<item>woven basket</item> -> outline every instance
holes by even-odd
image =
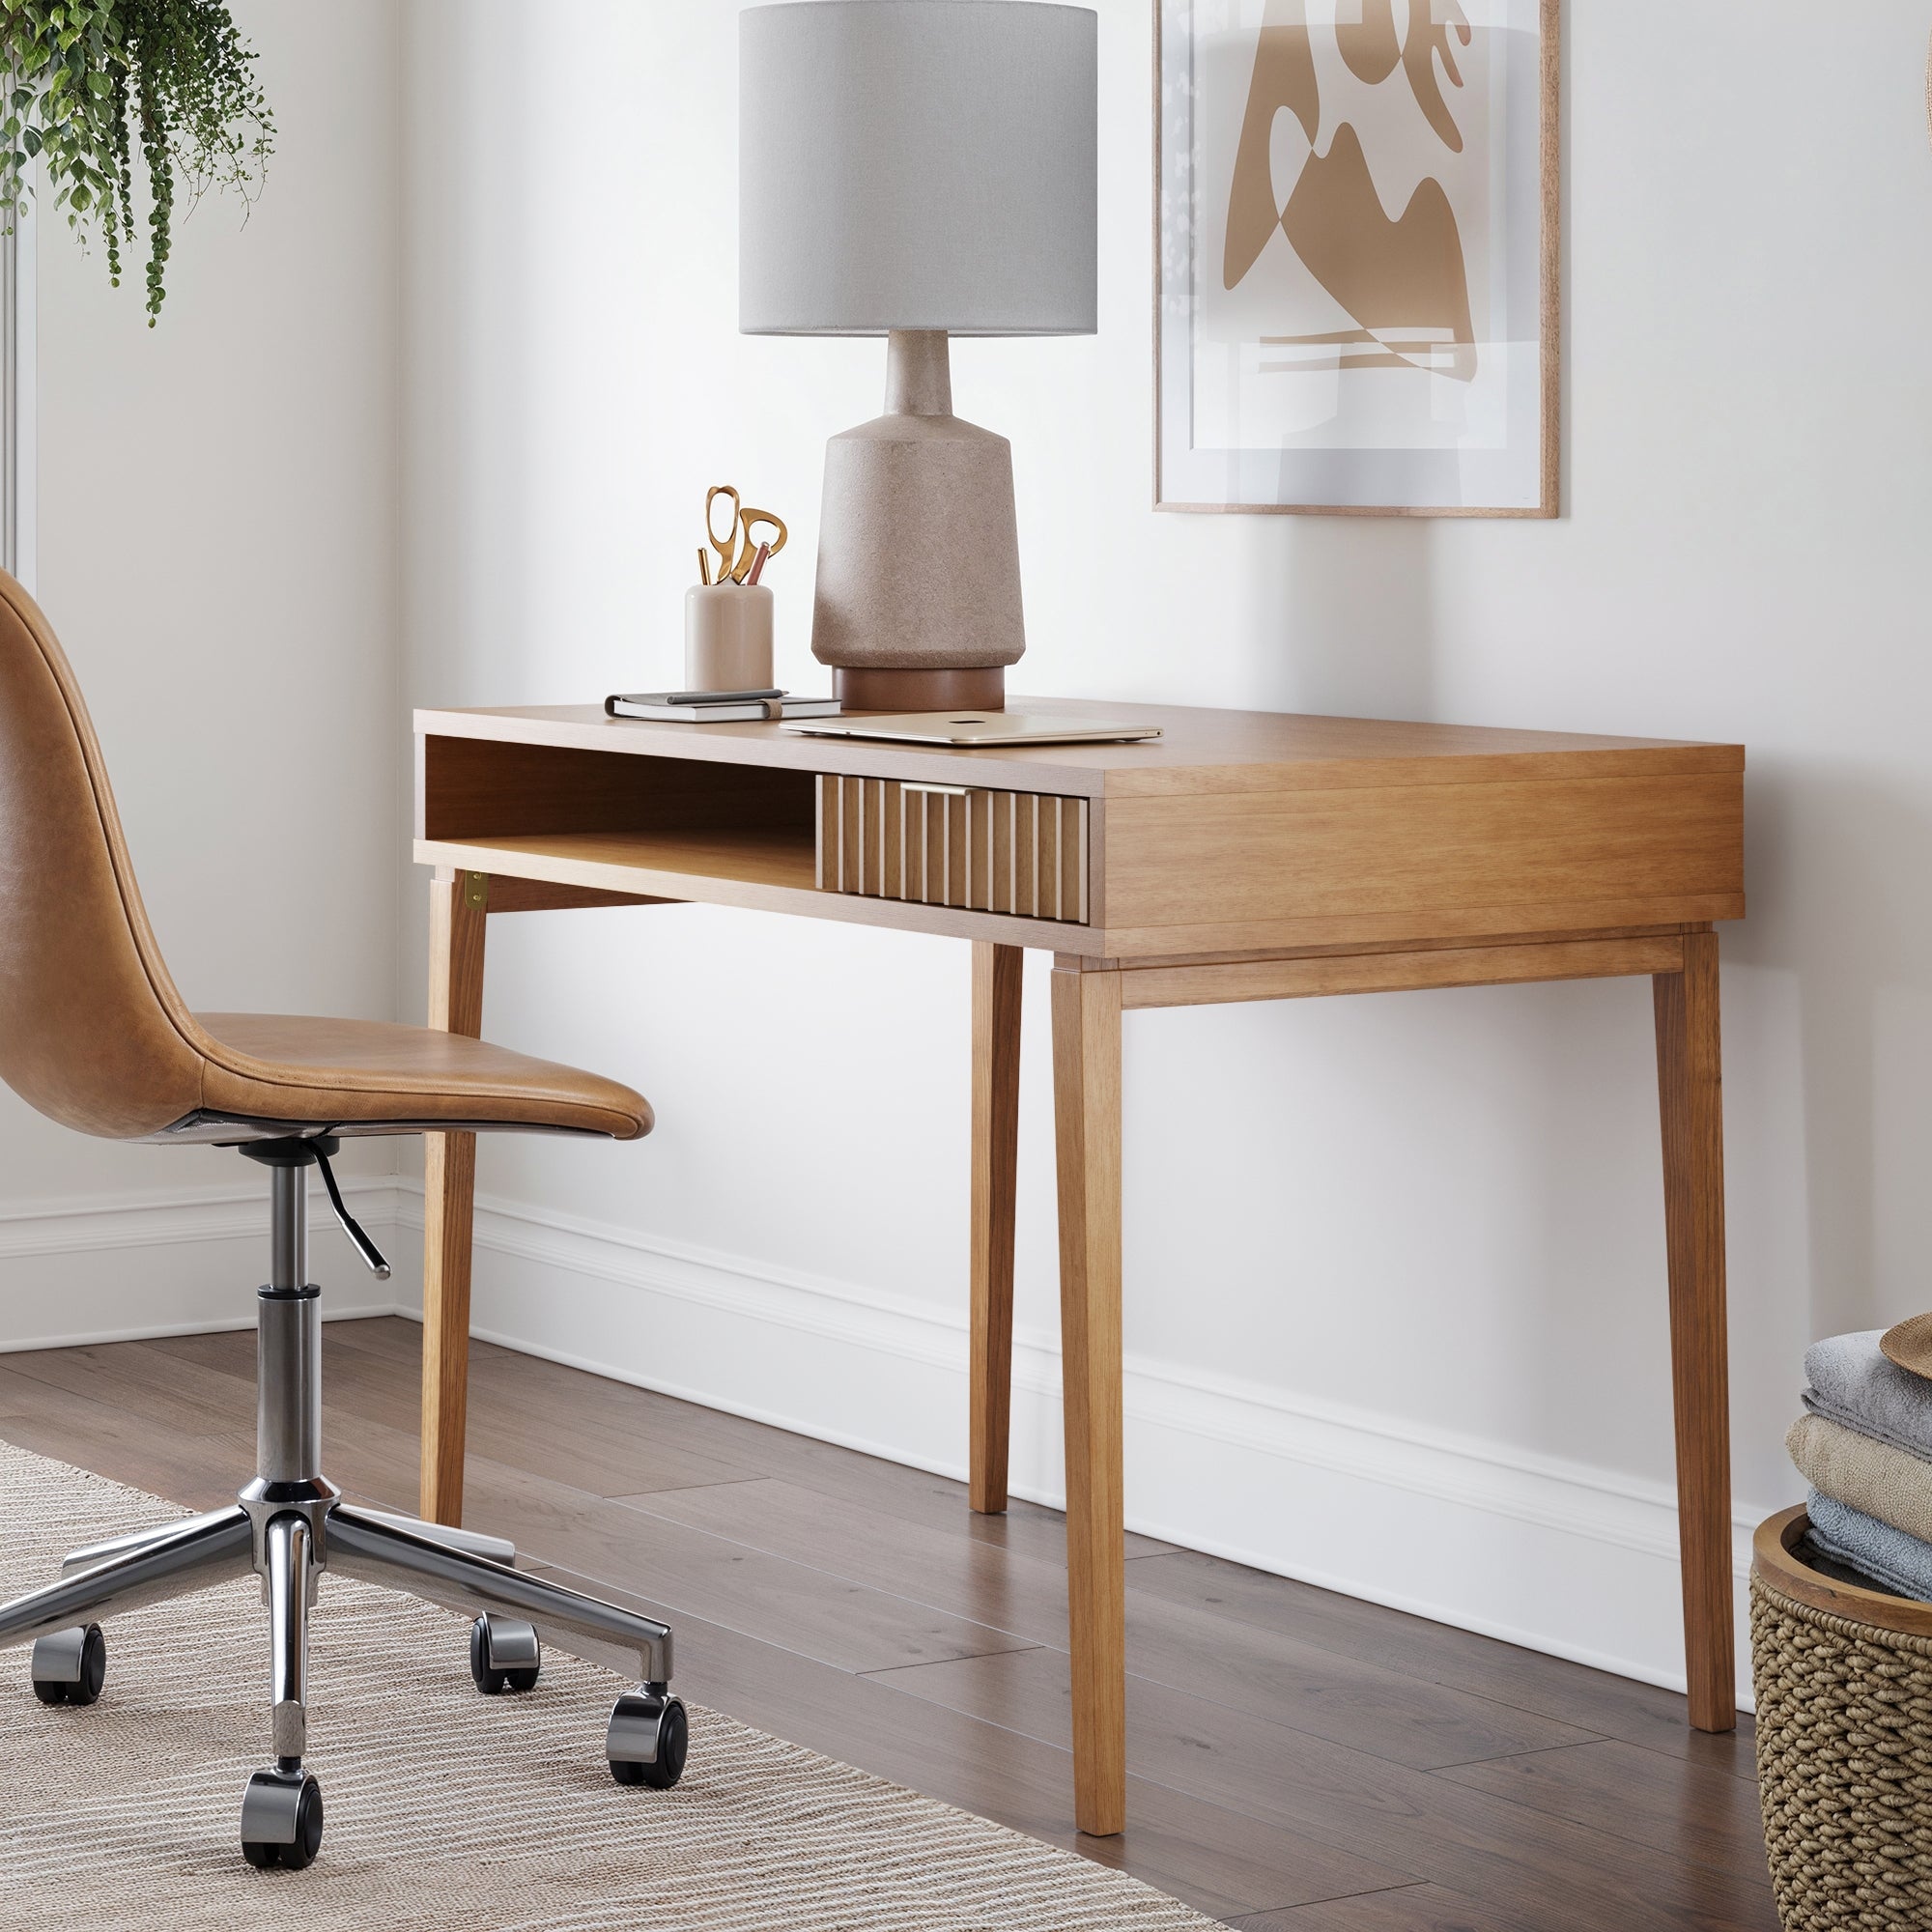
[[[1905,1932],[1932,1929],[1932,1606],[1837,1581],[1809,1567],[1793,1551],[1809,1525],[1802,1507],[1770,1518],[1757,1531],[1750,1586],[1752,1662],[1757,1703],[1756,1750],[1766,1845],[1783,1932],[1814,1932],[1815,1928],[1896,1928]]]

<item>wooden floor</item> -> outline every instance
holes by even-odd
[[[675,1624],[679,1689],[693,1700],[1130,1872],[1247,1932],[1651,1932],[1674,1928],[1776,1928],[1759,1834],[1748,1729],[1719,1739],[1686,1729],[1681,1697],[1145,1539],[1129,1538],[1129,1832],[1111,1841],[1081,1838],[1071,1825],[1062,1519],[1020,1503],[1004,1520],[971,1516],[962,1485],[480,1344],[472,1382],[468,1523],[512,1537],[534,1566],[576,1575]],[[0,1436],[203,1509],[220,1505],[252,1471],[253,1334],[242,1332],[0,1357]],[[327,1471],[353,1495],[414,1509],[419,1330],[397,1319],[329,1323],[325,1351]]]

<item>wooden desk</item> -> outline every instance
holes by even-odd
[[[1742,917],[1742,748],[1366,721],[1050,701],[1039,708],[1148,717],[1167,734],[1154,744],[957,751],[804,738],[766,724],[690,725],[609,720],[592,707],[418,712],[416,859],[437,868],[432,916],[431,1023],[473,1035],[479,1027],[486,917],[514,910],[697,900],[937,932],[974,942],[971,1179],[971,1506],[1006,1506],[1021,949],[1051,949],[1076,1809],[1086,1832],[1122,1830],[1125,1784],[1121,1281],[1121,1015],[1133,1008],[1640,974],[1654,978],[1690,1722],[1717,1731],[1734,1723],[1717,921]],[[428,1138],[422,1514],[453,1524],[461,1514],[473,1137]]]

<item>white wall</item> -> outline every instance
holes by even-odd
[[[255,209],[212,196],[177,231],[160,325],[146,328],[139,259],[112,290],[99,244],[83,255],[57,215],[39,221],[39,596],[76,668],[102,742],[149,909],[180,986],[192,1006],[390,1015],[397,969],[393,898],[402,800],[397,608],[396,282],[397,13],[382,0],[341,0],[323,10],[285,0],[242,0],[235,10],[279,121],[277,152]],[[250,1316],[263,1256],[248,1231],[267,1222],[259,1175],[227,1152],[120,1147],[58,1129],[0,1089],[0,1346]],[[388,1148],[356,1151],[350,1165],[382,1176],[394,1166]]]
[[[1932,998],[1921,892],[1932,825],[1923,549],[1932,504],[1924,448],[1932,377],[1897,331],[1932,307],[1922,5],[1904,0],[1834,10],[1770,0],[1743,33],[1735,10],[1643,0],[1565,9],[1565,519],[1553,524],[1191,518],[1151,512],[1150,5],[1101,0],[1101,318],[1096,338],[956,346],[956,406],[1014,438],[1031,645],[1017,689],[1747,741],[1751,921],[1725,933],[1735,1438],[1741,1524],[1798,1492],[1780,1451],[1808,1338],[1921,1306],[1932,1133]],[[1679,1674],[1662,1249],[1648,988],[1622,982],[1134,1014],[1126,1036],[1130,1517],[1142,1526],[1667,1680]],[[706,484],[729,480],[791,519],[794,548],[776,567],[783,682],[817,683],[806,647],[821,440],[879,407],[880,346],[735,334],[735,7],[414,0],[408,153],[406,669],[417,702],[575,701],[678,674],[678,612]],[[652,1094],[662,1124],[643,1148],[488,1147],[479,1322],[505,1337],[944,1467],[962,1462],[966,954],[950,943],[698,908],[509,920],[492,925],[487,1029],[516,1045],[608,1065]],[[1019,1276],[1021,1488],[1055,1492],[1054,1277],[1042,961],[1029,971]],[[420,887],[407,907],[405,997],[420,1000]]]

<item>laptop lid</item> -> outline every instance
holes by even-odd
[[[858,714],[784,722],[781,729],[797,734],[865,738],[958,747],[1005,747],[1039,744],[1127,741],[1159,738],[1160,726],[1039,712],[961,711],[891,714]]]

